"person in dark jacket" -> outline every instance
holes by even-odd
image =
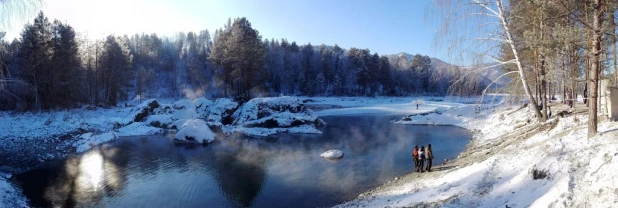
[[[424,162],[426,158],[425,152],[425,148],[423,145],[419,151],[419,171],[417,171],[423,173]]]
[[[415,171],[418,171],[419,167],[418,158],[419,160],[418,155],[418,146],[415,145],[414,147],[414,151],[413,151],[412,155],[414,162],[415,166],[413,167],[415,167]]]
[[[427,162],[426,171],[431,172],[432,162],[434,158],[433,153],[431,148],[431,144],[428,145],[425,155],[426,153],[426,158]]]

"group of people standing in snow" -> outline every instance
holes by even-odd
[[[419,150],[418,146],[414,146],[414,150],[412,154],[413,160],[414,158],[415,167],[415,171],[417,172],[421,172],[426,171],[431,172],[432,162],[434,158],[433,153],[431,148],[431,144],[429,144],[426,150],[424,146],[422,146]],[[425,165],[425,161],[427,162],[426,167]]]

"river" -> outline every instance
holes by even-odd
[[[265,138],[252,138],[236,135],[228,136],[218,135],[216,142],[206,146],[174,146],[170,135],[126,137],[104,144],[84,153],[71,155],[63,159],[46,162],[34,169],[15,176],[32,206],[101,207],[318,207],[331,206],[352,199],[362,192],[413,171],[413,163],[410,155],[414,145],[432,144],[435,157],[434,166],[444,160],[456,157],[470,140],[471,134],[466,130],[455,126],[402,125],[390,123],[400,116],[357,115],[353,116],[328,116],[322,117],[328,124],[322,130],[324,134],[282,134]],[[328,149],[341,149],[345,155],[341,160],[324,160],[319,155]]]

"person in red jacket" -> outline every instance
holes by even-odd
[[[419,170],[418,151],[418,146],[414,146],[414,150],[412,155],[414,162],[415,166],[413,167],[415,167],[415,171],[418,171]]]

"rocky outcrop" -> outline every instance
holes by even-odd
[[[160,106],[158,102],[154,99],[150,99],[143,102],[131,110],[129,115],[124,119],[122,125],[127,125],[133,122],[141,122],[145,121],[148,116],[154,113],[155,109],[159,108]]]
[[[286,128],[302,126],[308,126],[319,127],[326,124],[323,120],[319,118],[298,99],[294,97],[278,97],[274,98],[256,98],[251,100],[246,103],[238,110],[233,115],[234,120],[233,124],[247,128]]]

